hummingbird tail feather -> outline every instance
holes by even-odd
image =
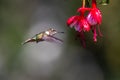
[[[27,39],[26,41],[21,44],[23,45],[30,42],[35,42],[37,40],[33,39]]]

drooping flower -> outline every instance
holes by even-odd
[[[80,8],[80,15],[73,16],[68,19],[67,21],[67,25],[71,27],[71,28],[74,27],[76,31],[80,32],[83,31],[90,31],[90,26],[84,15],[85,9],[84,8]]]
[[[85,41],[84,32],[87,32],[91,30],[93,33],[93,38],[94,42],[97,42],[97,33],[96,28],[98,28],[99,36],[103,36],[102,35],[100,31],[99,25],[101,24],[102,20],[102,16],[101,12],[97,7],[96,0],[92,0],[92,7],[88,8],[90,7],[85,7],[85,2],[87,1],[83,0],[82,1],[82,7],[78,8],[77,13],[78,11],[79,15],[77,15],[70,17],[67,21],[67,25],[71,27],[71,28],[75,28],[75,30],[79,33],[78,37],[79,36],[80,39],[81,37],[81,41],[84,48],[85,46]],[[85,16],[85,12],[89,11],[87,12],[89,12],[88,15]]]
[[[102,21],[102,16],[100,10],[96,8],[92,8],[90,12],[87,17],[87,22],[88,20],[89,24],[93,26],[94,25],[100,25]]]
[[[102,21],[102,16],[101,11],[97,8],[96,4],[96,0],[92,0],[92,7],[90,11],[90,12],[87,17],[87,22],[88,20],[89,24],[93,26],[94,25],[100,25]]]
[[[90,25],[94,27],[92,27],[93,35],[94,42],[97,42],[97,37],[96,26],[98,26],[98,30],[99,36],[102,36],[102,34],[99,28],[100,23],[101,25],[102,20],[102,16],[101,12],[97,7],[96,0],[92,0],[92,7],[88,15],[87,16],[87,20]]]
[[[79,8],[78,13],[79,11],[80,15],[73,16],[68,19],[67,21],[67,25],[71,27],[72,28],[73,26],[78,33],[79,38],[81,39],[81,43],[84,48],[86,47],[85,42],[84,32],[88,31],[86,32],[90,31],[90,26],[85,16],[84,15],[84,14],[86,10],[86,8],[82,7],[83,8]]]

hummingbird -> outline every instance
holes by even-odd
[[[33,37],[26,40],[24,40],[26,41],[22,43],[23,45],[30,42],[36,42],[36,43],[44,41],[52,42],[56,42],[59,43],[57,42],[61,43],[64,41],[56,37],[54,37],[55,34],[60,33],[65,33],[63,32],[58,32],[54,29],[53,28],[49,28],[48,30],[41,32],[33,36]]]

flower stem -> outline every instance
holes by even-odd
[[[96,0],[92,0],[92,8],[96,8]]]
[[[85,2],[87,1],[83,0],[82,1],[82,7],[85,7]]]

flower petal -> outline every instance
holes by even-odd
[[[67,25],[70,26],[70,24],[72,28],[76,23],[76,19],[77,21],[78,16],[74,16],[70,17],[67,21]]]
[[[80,24],[78,23],[74,26],[76,31],[80,32],[81,31]]]
[[[86,19],[84,19],[83,22],[83,30],[86,31],[90,31],[90,26]]]
[[[97,25],[101,24],[102,20],[102,16],[100,10],[97,8],[93,8],[90,12],[87,17],[87,22],[88,20],[89,24],[93,26],[93,25]]]

